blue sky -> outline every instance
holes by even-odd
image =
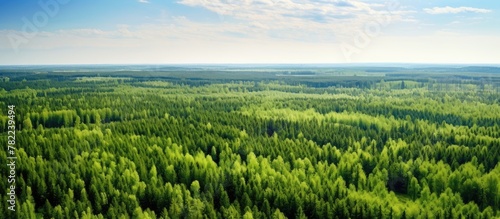
[[[500,2],[488,0],[434,0],[426,1],[332,0],[179,0],[175,1],[143,0],[0,0],[0,64],[151,64],[188,63],[342,63],[351,62],[456,63],[500,63]]]

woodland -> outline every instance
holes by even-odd
[[[0,160],[7,161],[9,106],[15,106],[16,148],[16,211],[10,211],[7,192],[1,192],[0,214],[6,218],[300,218],[500,218],[500,73],[494,69],[449,69],[445,72],[433,69],[404,70],[398,69],[291,69],[226,71],[222,70],[163,69],[134,71],[92,70],[69,72],[13,68],[0,70]],[[7,191],[9,170],[5,163],[0,170],[0,188]]]

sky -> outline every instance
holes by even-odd
[[[202,0],[0,0],[0,65],[77,64],[206,64],[249,63],[419,63],[500,64],[500,2],[491,0],[430,0],[426,1],[406,0]]]

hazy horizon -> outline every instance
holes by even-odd
[[[468,67],[489,67],[500,68],[500,63],[404,63],[376,62],[369,63],[359,62],[347,62],[343,63],[130,63],[87,63],[75,64],[71,63],[57,64],[48,63],[44,64],[0,64],[0,67],[73,67],[75,66],[90,67],[94,66],[99,67],[118,67],[122,66],[137,67],[199,67],[239,67],[250,68],[273,67],[298,67],[296,68],[305,67],[315,68],[336,67],[374,67],[397,68],[420,68],[437,67],[435,68],[444,67],[451,68],[455,67],[459,68]]]

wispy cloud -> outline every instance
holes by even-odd
[[[471,7],[453,7],[447,6],[445,7],[441,7],[425,8],[424,11],[429,14],[455,14],[467,12],[478,13],[489,13],[492,11],[488,9],[477,8]]]
[[[149,3],[149,0],[138,0],[138,2],[143,3]]]
[[[201,7],[221,15],[233,18],[245,25],[251,24],[253,31],[262,33],[270,37],[275,38],[298,40],[305,40],[310,39],[314,41],[320,40],[330,42],[335,41],[342,37],[350,37],[367,23],[377,20],[386,20],[390,15],[390,22],[403,21],[406,14],[414,13],[410,11],[395,10],[384,4],[369,3],[359,0],[323,0],[319,1],[311,0],[247,0],[243,1],[223,0],[214,0],[210,1],[202,0],[179,0],[178,3],[193,7]]]
[[[247,0],[243,2],[228,0],[215,0],[211,1],[199,0],[181,0],[179,3],[190,6],[202,7],[222,15],[231,16],[242,20],[263,21],[280,21],[287,20],[290,24],[290,17],[301,18],[305,20],[316,21],[310,17],[320,17],[332,21],[340,19],[343,17],[355,17],[354,15],[373,12],[369,4],[358,1],[343,1],[339,0],[333,1],[315,1],[307,0],[303,1],[281,0]]]

